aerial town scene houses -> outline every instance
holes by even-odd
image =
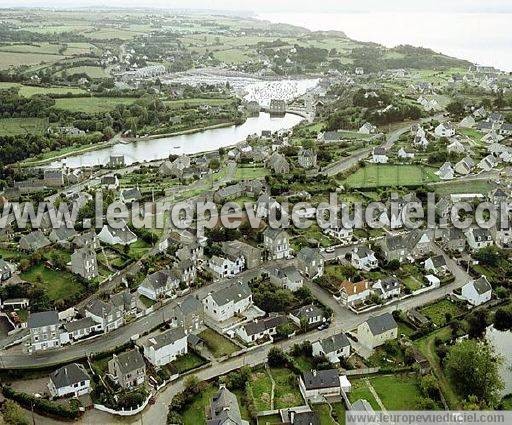
[[[453,205],[487,203],[512,212],[512,78],[510,73],[412,46],[385,47],[353,40],[340,32],[318,32],[241,16],[136,9],[79,10],[15,9],[0,9],[0,213],[0,307],[0,417],[8,423],[42,422],[192,424],[342,424],[349,411],[440,410],[511,410],[510,347],[512,339],[511,269],[512,229],[500,226],[457,228],[449,221]],[[108,203],[118,202],[134,213],[149,205],[149,216],[156,219],[155,202],[183,203],[188,210],[209,201],[220,211],[227,202],[247,208],[237,229],[218,224],[199,231],[199,220],[163,220],[163,226],[138,227],[132,214],[115,227],[106,221]],[[326,229],[316,223],[317,208],[333,194],[349,205],[380,202],[387,208],[372,218],[380,225],[346,229],[340,222]],[[442,226],[410,228],[406,222],[406,204],[426,205],[429,193],[435,194],[434,215]],[[12,205],[36,205],[49,204],[38,226],[19,227]],[[272,227],[273,218],[286,216],[285,204],[310,203],[295,214],[301,222],[313,221],[311,226]],[[62,205],[78,210],[74,224],[57,214]],[[260,220],[251,228],[250,215]]]

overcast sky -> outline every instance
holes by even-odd
[[[390,11],[404,10],[411,11],[475,12],[512,12],[512,2],[508,0],[425,0],[421,1],[413,0],[320,0],[314,1],[306,0],[0,0],[0,7],[80,7],[101,5],[106,6],[129,7],[154,7],[170,9],[182,8],[195,9],[236,10],[249,10],[259,12],[303,12],[307,11],[324,12]]]

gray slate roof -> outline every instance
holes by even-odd
[[[59,322],[58,313],[57,311],[44,311],[46,312],[30,313],[28,320],[28,328],[36,328],[46,326],[54,325],[58,325]]]
[[[373,316],[368,319],[366,323],[369,325],[370,330],[373,335],[379,335],[390,330],[395,328],[398,326],[395,320],[392,315],[393,314],[387,313],[377,316]]]
[[[293,316],[300,318],[304,317],[309,319],[310,318],[320,316],[324,317],[324,313],[323,310],[315,305],[310,304],[302,307],[293,311]]]
[[[136,348],[131,350],[117,355],[117,362],[119,366],[121,373],[126,374],[135,370],[145,367],[144,360],[140,352]]]
[[[328,370],[323,370],[308,372],[304,372],[303,376],[303,380],[305,385],[306,390],[322,389],[329,388],[340,387],[339,375],[337,369],[330,369]]]
[[[350,348],[350,343],[347,337],[344,333],[340,333],[335,335],[322,340],[321,339],[320,343],[325,353],[329,353],[334,352],[348,346]]]
[[[240,411],[236,396],[223,386],[217,394],[213,397],[209,414],[210,419],[207,421],[207,425],[219,425],[224,424],[237,425],[242,423]]]
[[[481,276],[480,278],[475,281],[473,285],[478,294],[481,295],[491,290],[492,290],[492,288],[485,276]]]
[[[87,317],[85,318],[84,318],[65,323],[64,325],[64,329],[68,332],[72,332],[83,329],[89,328],[95,326],[96,324],[92,318],[88,317]]]
[[[266,330],[275,328],[278,326],[287,322],[287,319],[283,316],[279,315],[275,315],[264,319],[261,319],[246,323],[243,327],[245,328],[247,335],[254,335],[265,331]]]
[[[237,302],[248,297],[252,294],[248,284],[245,282],[235,282],[210,294],[217,305],[222,306],[227,304],[232,301]]]
[[[60,368],[50,374],[50,380],[52,381],[56,388],[61,388],[82,382],[91,379],[87,373],[82,365],[75,363],[70,364]]]
[[[182,339],[186,337],[184,330],[181,326],[176,328],[172,328],[168,330],[157,336],[153,336],[146,341],[144,345],[148,347],[152,347],[156,350],[169,345],[173,344],[177,341]]]

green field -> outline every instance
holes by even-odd
[[[43,63],[53,63],[61,60],[65,58],[65,56],[58,55],[52,54],[28,53],[8,52],[0,52],[0,69],[7,69],[11,67],[15,67],[23,65],[35,65]]]
[[[63,46],[59,44],[52,44],[45,42],[41,43],[27,44],[16,44],[6,45],[0,46],[0,54],[3,54],[3,52],[30,53],[49,54],[59,54],[59,49]]]
[[[468,183],[468,182],[461,181],[459,182],[456,181],[433,185],[431,186],[434,190],[438,196],[446,196],[452,194],[466,194],[471,193],[486,194],[497,186],[485,180],[474,180]]]
[[[220,61],[229,64],[238,64],[246,62],[251,60],[251,57],[244,52],[245,49],[230,49],[218,51],[214,53],[214,57]]]
[[[57,271],[48,268],[42,264],[39,264],[32,267],[28,270],[20,274],[21,279],[25,280],[32,283],[41,283],[45,288],[50,299],[54,301],[62,299],[66,299],[79,293],[84,289],[80,283],[78,283],[70,273],[63,271]]]
[[[434,169],[419,166],[409,165],[367,165],[348,177],[345,182],[348,187],[353,188],[369,188],[391,186],[418,186],[427,183],[439,181],[439,179],[434,173]]]
[[[40,135],[44,133],[48,126],[48,120],[44,118],[4,118],[0,120],[0,136],[13,136],[27,134],[36,134]]]
[[[4,82],[0,82],[0,90],[15,87],[19,88],[19,94],[26,97],[30,97],[36,94],[65,94],[69,93],[74,94],[81,94],[86,93],[83,89],[72,87],[45,87],[31,86],[23,85],[18,83]]]
[[[235,180],[250,180],[259,179],[264,177],[269,174],[268,169],[261,167],[239,167],[236,171],[235,176]]]
[[[164,103],[169,109],[179,109],[183,108],[196,107],[202,105],[217,106],[221,106],[229,104],[233,102],[233,99],[229,98],[189,98],[187,99],[164,101]]]
[[[101,98],[95,97],[89,97],[87,98],[74,98],[56,99],[56,108],[74,111],[90,113],[96,113],[107,112],[113,110],[115,106],[120,104],[129,105],[133,103],[137,99],[133,98],[127,98],[105,97]]]
[[[59,75],[67,74],[69,76],[77,74],[86,74],[89,78],[93,79],[108,78],[109,76],[104,68],[95,66],[81,66],[75,67],[68,68],[63,71],[59,72]]]
[[[74,43],[67,43],[67,48],[64,52],[65,55],[70,55],[70,56],[90,53],[92,51],[97,49],[93,44],[87,43],[76,42]]]

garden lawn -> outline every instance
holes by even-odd
[[[416,410],[418,403],[422,396],[419,388],[417,376],[403,376],[395,375],[393,376],[378,376],[370,378],[370,382],[374,388],[385,407],[389,410]]]
[[[343,403],[335,403],[331,405],[335,422],[330,413],[330,409],[328,404],[316,404],[312,405],[312,410],[317,413],[321,425],[334,425],[338,424],[341,425],[345,425],[345,414],[346,410]]]
[[[353,403],[360,399],[364,399],[368,401],[374,410],[380,410],[380,406],[375,399],[367,385],[364,379],[356,379],[352,381],[351,380],[352,386],[351,390],[348,394],[349,399],[351,403]]]
[[[88,97],[86,98],[70,98],[56,99],[56,103],[55,107],[61,109],[79,112],[92,113],[96,113],[107,112],[113,110],[115,106],[120,104],[129,105],[133,104],[137,98],[109,97]]]
[[[450,408],[456,410],[460,407],[460,400],[456,393],[453,389],[440,364],[440,360],[435,350],[435,340],[438,338],[443,341],[448,341],[451,336],[451,331],[449,327],[444,327],[426,336],[415,341],[414,344],[422,353],[428,359],[433,371],[434,375],[437,379],[441,390]]]
[[[294,358],[295,363],[298,368],[303,372],[308,372],[314,369],[311,359],[303,355]]]
[[[144,256],[151,248],[151,245],[139,238],[137,241],[129,245],[129,247],[128,256],[132,258],[133,259],[137,260]]]
[[[12,259],[17,259],[26,257],[26,255],[18,251],[18,252],[4,248],[0,248],[0,258],[1,258],[7,261],[7,260]]]
[[[257,411],[265,411],[271,409],[271,395],[272,383],[270,378],[266,370],[261,368],[257,371],[252,373],[250,377],[249,384],[249,396],[252,397],[255,407]]]
[[[204,359],[195,353],[190,350],[188,353],[179,357],[170,364],[175,367],[178,373],[183,373],[201,366],[207,362]]]
[[[274,408],[278,409],[296,406],[303,405],[304,401],[299,390],[298,382],[297,378],[291,370],[286,368],[272,368],[271,373],[275,382]]]
[[[350,176],[346,180],[346,185],[351,188],[367,188],[393,186],[416,186],[440,180],[435,174],[435,170],[430,168],[413,165],[366,165]]]
[[[140,295],[139,298],[143,305],[147,308],[149,308],[153,306],[153,305],[157,302],[143,295]]]
[[[442,299],[442,300],[427,306],[420,309],[420,312],[427,317],[436,325],[440,327],[446,325],[446,318],[445,316],[447,312],[453,317],[457,316],[463,312],[461,308],[454,303],[446,299]]]
[[[239,347],[228,339],[213,330],[208,328],[199,334],[199,337],[203,339],[206,345],[215,357],[222,357],[233,353],[239,350]]]
[[[41,283],[45,288],[50,299],[54,301],[61,299],[66,299],[83,291],[84,289],[82,284],[75,280],[74,276],[65,271],[58,271],[47,268],[44,264],[37,264],[25,272],[20,274],[21,279],[25,280],[32,283],[38,283],[39,275],[41,279]]]
[[[195,397],[193,401],[188,407],[182,414],[183,420],[183,425],[193,425],[202,424],[206,423],[205,408],[211,404],[211,401],[214,395],[217,393],[218,389],[212,385],[210,385]]]
[[[42,135],[48,127],[48,120],[44,118],[4,118],[0,120],[0,136],[14,136],[26,134],[31,134]]]
[[[403,284],[413,292],[419,289],[423,286],[421,282],[416,279],[415,277],[411,276],[409,276],[403,280]]]

